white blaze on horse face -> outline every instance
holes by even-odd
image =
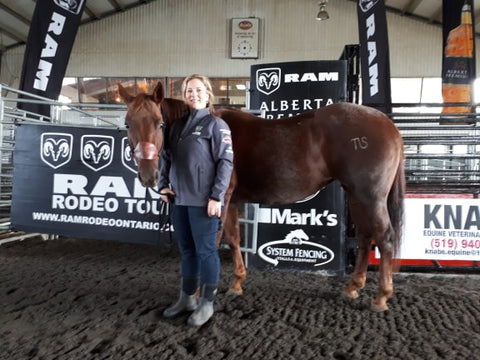
[[[207,90],[205,86],[201,80],[193,78],[187,84],[185,91],[185,99],[188,106],[192,109],[202,109],[206,108],[208,101],[208,97]]]

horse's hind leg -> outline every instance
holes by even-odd
[[[388,211],[385,205],[370,207],[361,206],[361,203],[350,204],[350,209],[353,221],[356,225],[356,234],[359,247],[354,271],[351,281],[344,291],[345,294],[354,299],[358,297],[358,290],[362,289],[365,285],[369,260],[369,254],[372,240],[375,239],[381,255],[379,274],[380,282],[376,298],[372,301],[372,308],[376,311],[383,311],[388,310],[387,301],[393,294],[392,267],[393,248],[391,243],[392,229],[390,222]]]
[[[358,245],[358,250],[355,265],[354,272],[348,286],[342,291],[350,298],[355,299],[359,296],[358,291],[364,288],[366,280],[369,257],[370,247],[372,240],[371,231],[370,234],[366,226],[369,222],[368,216],[365,212],[365,206],[352,195],[354,194],[347,194],[349,210],[351,218],[355,226],[355,233]]]
[[[386,231],[376,241],[376,245],[378,246],[381,258],[380,257],[379,278],[379,288],[376,297],[372,303],[372,308],[377,311],[383,311],[388,310],[387,300],[393,296],[393,252],[394,252],[392,240],[393,234],[393,230],[389,222]]]
[[[358,291],[364,288],[366,280],[369,258],[370,246],[372,241],[371,239],[360,235],[357,230],[358,250],[354,271],[352,277],[348,286],[344,290],[344,294],[353,299],[355,299],[359,297]]]

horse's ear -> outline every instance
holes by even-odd
[[[124,102],[124,103],[128,104],[132,102],[134,100],[134,96],[130,95],[120,83],[118,85],[118,91],[120,96]]]
[[[159,81],[156,86],[153,92],[153,99],[155,103],[160,104],[164,99],[165,94],[164,89],[162,82]]]

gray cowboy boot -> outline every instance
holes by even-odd
[[[164,310],[163,315],[166,318],[173,318],[178,316],[186,312],[190,312],[195,310],[198,306],[195,292],[198,286],[198,278],[183,277],[181,281],[181,287],[180,294],[179,298],[175,304],[171,306]]]
[[[215,296],[217,292],[217,284],[202,284],[201,289],[201,295],[199,300],[199,304],[195,311],[191,314],[187,321],[188,325],[195,326],[201,326],[207,322],[212,316],[214,312],[214,304]]]

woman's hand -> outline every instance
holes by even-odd
[[[221,202],[209,198],[207,208],[207,212],[209,217],[217,216],[219,219],[221,216]]]
[[[172,198],[176,195],[174,191],[167,187],[162,189],[161,189],[159,193],[160,193],[160,199],[165,202],[168,203],[170,202],[170,198]]]

